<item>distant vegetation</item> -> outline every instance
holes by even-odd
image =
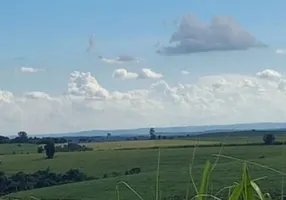
[[[6,175],[5,172],[0,172],[0,196],[8,194],[25,190],[29,190],[38,188],[49,187],[57,185],[61,185],[71,183],[84,181],[96,179],[104,179],[110,177],[115,177],[123,175],[128,175],[137,174],[141,172],[141,170],[138,166],[129,170],[124,173],[117,172],[113,172],[110,174],[106,173],[101,177],[92,177],[88,176],[82,172],[77,169],[71,169],[64,173],[59,173],[51,172],[49,168],[45,170],[39,170],[31,174],[27,174],[21,171],[11,175]]]
[[[64,138],[55,138],[57,137],[51,138],[50,137],[44,138],[32,137],[28,137],[27,133],[23,131],[20,131],[18,134],[18,136],[12,139],[9,138],[4,136],[0,136],[0,144],[7,143],[22,143],[39,144],[45,144],[51,140],[53,140],[53,142],[57,144],[60,143],[64,143],[69,142]]]
[[[70,143],[66,144],[62,146],[58,145],[57,147],[56,145],[56,152],[67,152],[82,151],[92,151],[93,149],[93,148],[85,146],[86,145],[82,145],[75,143]]]
[[[3,195],[24,190],[46,187],[64,184],[82,181],[94,179],[91,177],[89,177],[77,169],[71,169],[64,173],[57,173],[51,172],[49,168],[45,170],[40,170],[36,172],[31,174],[27,174],[21,171],[15,174],[11,175],[7,175],[3,172],[0,172],[0,194]]]
[[[286,138],[282,132],[260,131],[252,130],[243,132],[239,131],[227,133],[210,133],[198,136],[187,133],[179,135],[164,135],[164,133],[156,132],[155,128],[150,128],[144,136],[113,136],[110,132],[103,135],[99,141],[99,137],[51,138],[44,138],[28,137],[27,133],[23,131],[19,132],[17,137],[12,139],[0,135],[0,195],[14,193],[23,197],[27,194],[48,198],[61,198],[68,193],[70,198],[74,196],[78,199],[95,197],[99,199],[106,199],[102,195],[111,195],[107,199],[113,198],[115,185],[120,180],[131,182],[139,192],[147,195],[148,199],[152,198],[150,192],[150,186],[154,181],[154,175],[156,171],[156,148],[162,148],[162,162],[160,178],[162,177],[162,191],[172,191],[163,195],[162,199],[184,199],[186,178],[189,171],[186,167],[190,161],[190,152],[196,146],[202,147],[198,156],[199,160],[194,163],[195,174],[200,174],[206,159],[213,160],[212,156],[220,151],[222,144],[227,154],[247,160],[254,160],[280,169],[282,157],[278,155],[281,151],[277,145],[283,145]],[[218,190],[227,183],[237,181],[233,179],[238,173],[237,162],[229,162],[221,158],[217,164],[218,172],[213,174],[218,178],[218,182],[214,182],[214,190]],[[270,185],[263,181],[262,187],[268,189],[272,187],[274,196],[279,196],[280,187],[276,184],[280,179],[275,177],[266,171],[260,171],[254,168],[255,177],[269,176],[272,181]],[[123,199],[132,199],[133,197],[119,191]],[[92,180],[94,181],[75,184],[66,184]],[[228,177],[223,177],[225,169],[229,173]],[[16,154],[24,154],[16,156],[10,155],[12,151]],[[40,190],[23,191],[38,188],[44,188]],[[144,173],[135,176],[141,172],[142,168]],[[51,172],[48,166],[55,171]],[[190,191],[191,196],[195,191]],[[219,183],[219,189],[215,184]],[[127,151],[116,151],[118,149]],[[223,139],[228,137],[228,141]],[[48,186],[56,186],[51,188]]]

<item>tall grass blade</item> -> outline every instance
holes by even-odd
[[[255,199],[254,192],[253,194],[253,189],[251,185],[251,181],[249,175],[248,169],[246,163],[244,163],[243,178],[243,195],[245,200],[250,200]]]
[[[241,183],[239,184],[237,184],[234,189],[230,196],[229,195],[229,199],[227,200],[238,200],[242,193],[243,189],[243,184]]]
[[[251,185],[252,187],[256,192],[260,200],[264,200],[265,199],[264,196],[261,191],[258,185],[253,181],[251,181]]]
[[[118,185],[116,185],[116,199],[119,200],[120,200],[120,196],[119,189]]]
[[[140,200],[144,200],[144,198],[137,192],[127,183],[123,181],[121,181],[116,184],[118,185],[123,184],[124,185],[136,195]]]
[[[197,147],[195,144],[193,151],[192,158],[192,159],[191,163],[189,167],[189,172],[190,178],[196,193],[197,195],[199,193],[193,177],[192,171],[192,167],[195,159],[195,155]]]
[[[207,194],[208,185],[209,183],[210,173],[212,169],[211,166],[211,164],[208,160],[205,165],[203,173],[202,180],[200,187],[199,192],[200,195]],[[205,200],[205,197],[203,196],[201,196],[197,199],[200,200]]]
[[[157,168],[156,183],[156,200],[159,200],[159,178],[160,164],[160,158],[161,154],[160,149],[159,147],[158,154]]]

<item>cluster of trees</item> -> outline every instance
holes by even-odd
[[[54,156],[55,152],[66,152],[83,151],[91,151],[94,149],[89,147],[88,147],[84,145],[80,145],[76,143],[69,143],[65,145],[61,146],[55,146],[55,144],[53,140],[49,140],[45,143],[47,144],[43,147],[44,146],[38,146],[37,151],[38,153],[42,153],[45,152],[48,159],[52,159]]]
[[[173,139],[173,137],[169,137],[169,138],[167,136],[163,136],[159,135],[157,136],[154,128],[150,128],[149,132],[150,138],[150,140],[154,140],[159,139],[157,140],[165,139]]]
[[[114,177],[120,176],[123,175],[128,175],[137,174],[141,173],[141,169],[140,167],[137,167],[133,168],[129,170],[125,171],[125,173],[123,174],[119,172],[113,172],[110,174],[105,173],[103,176],[103,178]]]
[[[56,146],[56,152],[67,152],[82,151],[92,151],[93,149],[93,148],[85,146],[86,145],[82,145],[75,143],[69,143],[66,145],[60,146]]]
[[[129,175],[141,173],[141,168],[137,167],[136,168],[132,168],[132,169],[126,171],[125,174],[125,175]]]
[[[24,131],[20,131],[18,134],[18,136],[12,139],[9,138],[4,136],[0,136],[0,144],[3,143],[24,143],[41,144],[46,144],[48,141],[53,140],[53,142],[57,144],[60,143],[64,143],[69,142],[64,138],[56,138],[48,137],[44,138],[32,137],[28,137],[27,133]]]
[[[23,172],[19,172],[10,176],[5,174],[4,172],[0,172],[0,194],[3,195],[24,190],[28,190],[30,189],[46,187],[58,185],[70,183],[84,181],[94,179],[91,177],[89,177],[77,169],[71,169],[64,173],[57,173],[51,172],[49,168],[45,170],[40,170],[36,172],[31,174],[27,174]]]
[[[276,143],[275,142],[275,136],[276,135],[272,134],[268,133],[270,134],[265,134],[263,137],[264,144],[269,145]]]
[[[53,140],[48,140],[47,142],[46,140],[46,145],[44,147],[40,146],[37,148],[37,152],[39,153],[43,153],[45,150],[45,153],[47,157],[47,159],[51,159],[53,158],[56,151],[56,149],[55,144]]]
[[[64,173],[57,173],[51,172],[49,168],[45,170],[39,170],[36,172],[31,174],[27,174],[23,172],[19,172],[12,175],[8,175],[3,172],[0,172],[0,195],[6,195],[10,193],[26,190],[34,189],[39,188],[65,184],[96,179],[101,179],[99,178],[90,177],[81,172],[77,169],[71,169]],[[123,175],[128,175],[137,174],[141,172],[141,167],[136,167],[126,171],[125,173],[113,172],[110,174],[105,174],[101,177],[102,179],[110,177],[115,177]]]

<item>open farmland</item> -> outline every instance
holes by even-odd
[[[42,154],[17,155],[10,155],[0,156],[4,163],[0,166],[0,170],[12,173],[19,171],[32,172],[49,167],[52,171],[61,172],[71,168],[77,168],[89,175],[99,179],[95,180],[32,190],[11,194],[10,196],[23,198],[31,195],[39,198],[48,199],[53,199],[57,198],[66,199],[115,199],[116,192],[115,188],[118,181],[125,181],[131,185],[146,199],[154,199],[158,150],[154,149],[137,149],[132,150],[114,150],[83,152],[57,153],[54,159],[46,160]],[[192,155],[195,148],[177,148],[161,149],[160,174],[160,189],[162,198],[171,199],[171,197],[176,195],[182,198],[186,193],[189,180],[189,164],[191,163],[193,167],[193,173],[196,183],[200,182],[204,164],[209,159],[213,164],[216,158],[212,155],[217,153],[222,149],[219,147],[200,147],[196,150],[194,163],[192,160]],[[277,146],[261,146],[227,147],[223,148],[222,154],[242,159],[256,162],[281,170],[286,170],[282,164],[285,159],[284,152],[286,147],[282,145]],[[233,185],[234,181],[240,181],[243,162],[226,159],[221,158],[215,169],[211,181],[211,187],[214,193],[225,186]],[[281,191],[281,175],[260,167],[249,165],[251,177],[256,178],[267,177],[258,182],[264,191],[271,192],[277,198]],[[133,193],[122,185],[119,187],[121,199],[136,199]],[[134,167],[140,167],[142,172],[139,174],[124,176],[124,171]],[[113,171],[122,174],[117,177],[107,177],[103,178],[103,174],[111,174]],[[194,195],[194,189],[190,186],[190,195]]]
[[[20,144],[14,143],[12,144],[0,144],[0,153],[1,155],[14,154],[25,154],[36,153],[37,147],[37,145],[33,144]]]
[[[212,140],[205,141],[201,141],[193,139],[194,140],[179,140],[175,139],[177,140],[152,140],[132,141],[123,141],[107,142],[93,143],[89,143],[83,144],[90,147],[91,147],[95,150],[105,150],[126,149],[138,149],[142,148],[142,149],[146,148],[159,147],[174,147],[183,146],[202,145],[212,145],[219,144],[219,141],[210,141]]]

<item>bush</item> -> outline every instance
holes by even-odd
[[[56,148],[56,152],[67,152],[82,151],[92,151],[93,149],[89,147],[87,147],[84,145],[80,145],[76,143],[71,143],[71,142],[66,145],[62,146],[57,146]]]
[[[275,138],[274,134],[265,134],[263,137],[264,144],[269,145],[274,143],[275,142]]]
[[[44,148],[41,146],[40,145],[37,149],[38,154],[39,153],[43,153],[44,152]]]
[[[125,176],[126,175],[139,174],[141,171],[142,170],[138,167],[134,168],[132,168],[132,169],[125,172]]]
[[[54,141],[50,140],[50,142],[49,140],[45,146],[46,155],[48,159],[52,159],[54,156],[55,150],[55,146]]]

